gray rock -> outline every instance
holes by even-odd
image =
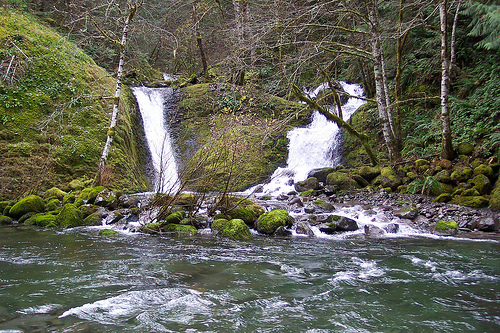
[[[386,232],[382,229],[374,225],[368,225],[370,224],[364,226],[364,228],[365,236],[370,237],[380,237],[384,235],[385,233]]]
[[[355,220],[345,217],[341,217],[337,224],[337,226],[336,230],[339,231],[355,231],[359,229],[359,228]]]
[[[309,224],[307,223],[302,222],[298,222],[296,228],[296,233],[298,234],[310,236],[314,236],[314,233],[311,228]]]

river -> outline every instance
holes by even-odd
[[[39,230],[23,226],[13,227],[2,226],[0,242],[0,332],[324,332],[500,332],[500,243],[493,241],[478,241],[438,238],[411,237],[368,239],[360,236],[344,239],[254,237],[251,241],[234,241],[207,235],[182,238],[171,236],[157,237],[140,234],[121,233],[113,237],[98,236],[99,228],[77,228],[65,230]]]

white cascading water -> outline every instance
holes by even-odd
[[[155,191],[163,193],[172,193],[178,190],[180,186],[178,177],[178,173],[172,141],[167,123],[165,118],[167,111],[165,107],[166,105],[174,103],[173,98],[174,90],[171,88],[160,88],[134,87],[132,89],[138,103],[143,122],[144,130],[146,138],[151,154],[153,164],[155,171]]]
[[[318,112],[314,111],[312,122],[306,127],[296,128],[288,132],[287,136],[289,140],[287,166],[284,168],[278,168],[271,177],[271,182],[263,186],[263,194],[276,195],[294,190],[293,183],[305,180],[308,174],[311,170],[319,168],[336,166],[341,160],[336,153],[340,145],[342,136],[337,124],[328,120]],[[358,108],[365,103],[365,100],[352,97],[342,107],[343,118],[346,122]],[[340,82],[346,93],[352,96],[357,96],[361,97],[364,93],[362,87],[357,84],[349,84],[344,82]],[[306,92],[310,97],[314,98],[318,95],[320,91],[327,88],[328,84],[322,84],[310,92]]]

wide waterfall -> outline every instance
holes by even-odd
[[[169,193],[174,192],[179,189],[179,185],[178,172],[172,140],[169,131],[169,127],[166,120],[168,116],[172,114],[171,106],[175,104],[175,91],[171,88],[160,88],[134,87],[132,89],[138,103],[142,118],[146,139],[151,153],[153,165],[155,170],[154,190],[158,192]]]
[[[341,144],[342,138],[341,132],[336,123],[329,121],[322,115],[316,111],[313,114],[312,122],[306,127],[296,128],[288,132],[287,136],[289,140],[287,166],[283,168],[278,168],[271,177],[271,182],[264,186],[264,194],[274,194],[285,193],[293,190],[293,183],[306,179],[308,173],[312,170],[318,168],[337,166],[340,162],[339,149]],[[359,107],[365,103],[365,99],[350,97],[346,104],[342,106],[343,119],[348,120],[351,116]],[[340,82],[346,93],[352,96],[356,96],[361,97],[364,92],[360,85]],[[327,84],[322,84],[313,90],[306,92],[310,97],[314,98],[322,90],[327,88]]]

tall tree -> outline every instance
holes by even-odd
[[[111,123],[107,133],[107,138],[100,160],[94,184],[96,185],[100,185],[102,181],[102,176],[114,136],[116,133],[116,125],[120,101],[122,80],[124,70],[125,54],[129,26],[132,22],[138,8],[142,6],[143,2],[130,4],[128,8],[128,13],[125,19],[122,32],[121,41],[111,38],[108,34],[98,27],[101,32],[106,38],[111,40],[118,46],[120,53],[119,62],[117,72],[116,87],[113,102],[113,107]]]
[[[442,157],[450,160],[454,159],[455,155],[452,142],[451,127],[450,115],[448,99],[449,99],[449,84],[450,78],[449,74],[450,68],[450,64],[448,52],[447,13],[447,0],[439,0],[438,6],[439,6],[440,27],[441,47],[441,112],[442,134],[442,146],[441,153]]]

